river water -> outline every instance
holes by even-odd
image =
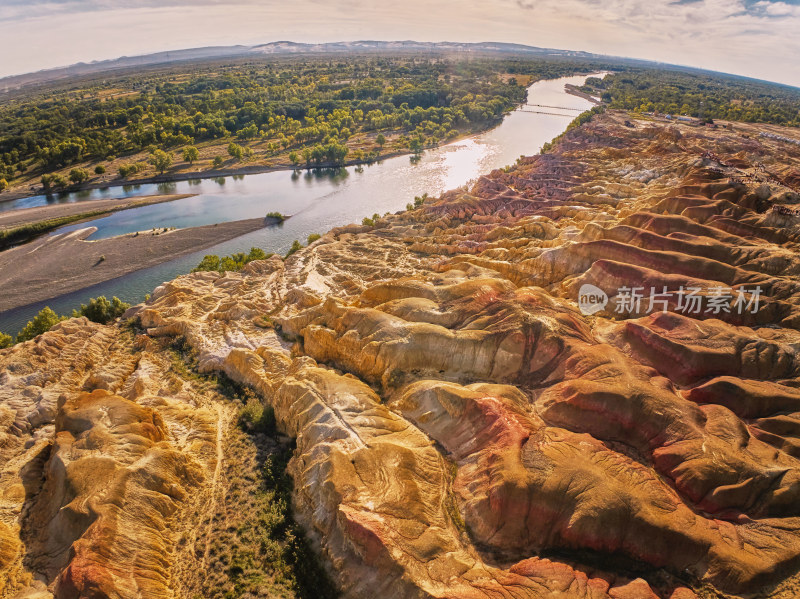
[[[425,193],[435,196],[465,184],[480,175],[512,163],[521,155],[531,155],[563,131],[572,119],[592,106],[588,100],[565,93],[565,84],[582,84],[586,75],[537,82],[529,87],[526,105],[506,116],[500,125],[487,132],[427,151],[416,164],[407,155],[391,158],[369,166],[313,171],[284,171],[169,183],[117,186],[56,196],[36,196],[0,204],[0,211],[57,203],[160,194],[196,194],[190,198],[122,211],[91,222],[60,228],[59,233],[80,229],[90,225],[99,228],[90,238],[97,239],[160,227],[189,227],[263,216],[272,210],[292,216],[281,225],[262,229],[187,256],[45,301],[0,313],[0,330],[13,335],[46,304],[59,313],[68,314],[81,303],[100,295],[115,296],[132,303],[138,303],[158,285],[190,271],[207,254],[225,255],[258,246],[268,252],[285,253],[295,239],[304,242],[311,233],[323,233],[334,227],[361,221],[362,217],[401,210],[418,195]]]

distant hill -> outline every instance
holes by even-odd
[[[278,41],[249,48],[249,52],[268,54],[293,53],[324,53],[385,51],[389,50],[416,51],[457,52],[461,53],[476,52],[491,52],[545,55],[550,56],[595,57],[600,56],[586,52],[543,48],[519,44],[495,42],[467,43],[453,42],[419,42],[410,40],[402,41],[384,41],[362,40],[360,41],[312,44],[300,43],[288,41]]]
[[[251,50],[246,46],[220,46],[162,52],[132,57],[125,56],[115,59],[85,63],[78,63],[69,66],[43,70],[26,74],[0,78],[0,92],[5,92],[33,84],[45,83],[73,77],[131,67],[170,63],[180,61],[230,57],[245,55]]]
[[[139,66],[146,66],[196,60],[245,57],[255,55],[318,53],[372,52],[393,51],[422,51],[456,53],[499,53],[586,58],[598,58],[602,55],[576,51],[542,48],[517,44],[494,42],[472,43],[400,41],[375,41],[365,40],[361,41],[314,44],[279,41],[253,46],[217,46],[164,52],[77,64],[25,74],[0,78],[0,92],[6,92],[34,84],[40,84],[80,76]]]

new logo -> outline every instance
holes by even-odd
[[[592,315],[604,309],[609,300],[608,296],[602,289],[590,284],[585,284],[580,287],[578,301],[580,311],[585,315]]]

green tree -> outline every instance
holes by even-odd
[[[4,178],[0,178],[0,192],[1,192],[8,188],[8,183],[6,179]]]
[[[238,132],[239,138],[244,139],[252,139],[258,135],[258,128],[256,124],[251,124]]]
[[[18,342],[28,341],[49,330],[57,323],[65,319],[65,317],[60,317],[52,310],[48,307],[45,307],[30,321],[26,325],[18,334],[16,340]]]
[[[317,165],[321,164],[323,160],[326,156],[326,150],[325,146],[319,145],[315,145],[311,152],[312,158]]]
[[[188,146],[183,149],[183,160],[190,163],[190,166],[194,161],[199,159],[199,153],[198,149],[194,146]]]
[[[213,160],[213,165],[216,169],[217,168],[223,165],[224,159],[220,156],[216,156]]]
[[[62,175],[58,174],[42,175],[41,181],[43,186],[46,190],[55,189],[59,189],[67,186],[68,182]]]
[[[293,151],[289,153],[289,158],[293,165],[297,166],[300,162],[300,157],[296,151]]]
[[[101,165],[97,165],[94,170],[95,174],[100,175],[105,174],[106,170],[105,166]]]
[[[150,162],[160,174],[163,174],[165,170],[171,166],[172,162],[172,156],[162,150],[158,149],[151,153]]]
[[[228,154],[232,157],[241,160],[245,153],[244,147],[233,142],[231,142],[228,147]]]
[[[376,138],[376,142],[382,149],[385,144],[386,140],[385,136],[381,133],[380,132]]]
[[[345,163],[345,158],[350,150],[346,145],[336,142],[332,142],[323,148],[324,156],[327,160],[337,166]]]
[[[89,173],[85,169],[77,168],[76,169],[72,169],[69,175],[69,179],[72,183],[77,184],[81,183],[89,179]]]

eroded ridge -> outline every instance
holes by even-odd
[[[58,324],[49,332],[0,355],[0,413],[3,425],[0,446],[2,454],[0,532],[0,597],[175,597],[172,587],[176,542],[172,528],[179,513],[193,499],[204,502],[216,463],[215,435],[224,424],[203,390],[172,374],[168,354],[142,335],[135,339],[131,330],[94,324],[82,317]]]
[[[679,599],[734,596],[797,597],[800,554],[800,381],[797,259],[800,153],[796,146],[758,135],[754,126],[717,129],[665,126],[607,113],[566,135],[551,153],[529,158],[480,178],[471,188],[451,191],[413,210],[383,217],[375,225],[338,228],[285,260],[276,257],[249,265],[240,273],[187,275],[159,287],[147,303],[129,312],[143,332],[138,339],[156,362],[158,342],[183,338],[197,352],[200,371],[218,371],[251,388],[274,409],[279,429],[297,440],[290,470],[294,480],[294,513],[322,554],[344,597]],[[204,488],[213,472],[213,451],[175,445],[173,428],[160,425],[164,405],[189,405],[181,394],[137,391],[132,378],[143,366],[87,364],[83,377],[60,380],[46,400],[38,399],[51,384],[4,376],[0,393],[8,393],[4,451],[19,464],[40,463],[40,470],[79,469],[89,433],[70,424],[76,412],[104,434],[91,460],[107,455],[113,472],[138,480],[132,466],[148,455],[173,456],[159,474],[173,482],[168,500],[153,500],[155,489],[126,485],[118,517],[135,518],[147,501],[163,519],[180,518],[185,489]],[[64,579],[79,570],[83,552],[111,552],[128,537],[123,525],[110,537],[83,530],[68,556],[47,564],[32,540],[4,572],[11,586],[34,566],[43,584],[68,597]],[[21,493],[4,510],[5,535],[16,540],[15,524],[72,505],[39,491],[32,500]],[[58,330],[0,356],[33,355],[70,326],[78,336],[93,325],[70,320]],[[168,579],[173,565],[169,557],[147,566],[149,585]],[[119,562],[118,590],[136,578],[136,567]],[[103,573],[83,569],[82,584],[101,584]],[[589,286],[599,304],[587,310],[580,290]],[[146,535],[154,547],[171,540],[155,529]],[[119,330],[103,326],[91,344]],[[26,376],[41,378],[46,359]],[[36,463],[36,442],[48,450]],[[171,586],[165,596],[184,596]],[[28,475],[49,482],[53,475]]]

